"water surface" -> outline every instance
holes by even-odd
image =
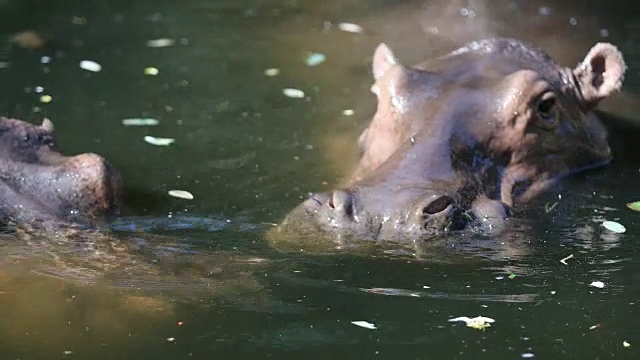
[[[634,358],[640,344],[635,315],[639,295],[638,215],[625,208],[625,202],[640,199],[637,187],[640,166],[629,146],[617,148],[615,161],[606,168],[568,179],[526,209],[503,236],[489,239],[460,235],[432,244],[409,247],[387,246],[350,249],[313,248],[307,238],[275,250],[263,235],[309,192],[327,189],[339,182],[351,165],[355,138],[376,108],[371,94],[370,57],[378,42],[387,42],[407,64],[448,51],[466,41],[493,35],[515,36],[539,45],[564,64],[575,65],[596,41],[614,41],[625,53],[630,66],[625,92],[602,107],[631,122],[637,114],[638,16],[630,2],[563,1],[551,6],[535,1],[302,1],[282,0],[260,1],[8,1],[0,2],[1,34],[6,39],[19,32],[33,29],[53,37],[51,46],[36,49],[2,46],[0,60],[10,64],[1,70],[0,113],[36,122],[47,116],[55,122],[59,145],[65,153],[98,152],[121,170],[126,186],[126,205],[110,232],[135,251],[110,258],[65,261],[65,246],[50,246],[49,239],[22,239],[9,234],[0,239],[0,351],[6,359],[79,358],[83,359],[338,358],[494,359],[541,358]],[[496,320],[484,331],[447,321],[453,317],[482,315]],[[624,235],[611,234],[600,226],[603,219],[621,221],[628,229]],[[122,118],[158,118],[158,126],[124,127]],[[169,147],[153,146],[142,140],[146,135],[176,139]],[[311,52],[326,54],[326,61],[312,68],[304,63]],[[82,59],[98,62],[103,69],[95,74],[79,68]],[[340,22],[356,23],[365,30],[362,34],[339,31]],[[174,199],[166,193],[173,189],[189,190],[194,200]],[[149,48],[147,40],[174,39],[173,47]],[[286,98],[283,88],[304,90],[304,99]],[[352,321],[372,322],[377,329],[358,328]],[[265,76],[265,69],[279,68],[279,76]],[[155,77],[143,73],[148,66],[159,69]],[[106,276],[99,276],[102,265],[111,267]],[[40,102],[42,94],[51,95],[51,103]],[[602,289],[590,286],[594,280],[606,284]],[[557,202],[554,211],[546,212],[544,207]],[[89,264],[94,272],[76,269]]]

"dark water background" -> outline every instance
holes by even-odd
[[[85,282],[80,274],[42,270],[52,254],[41,254],[23,240],[8,236],[0,242],[3,260],[0,269],[0,359],[201,359],[224,358],[325,359],[329,358],[484,359],[637,358],[640,341],[637,320],[640,297],[639,214],[626,209],[625,202],[640,199],[640,166],[633,129],[612,135],[616,160],[608,167],[568,179],[524,210],[507,234],[495,239],[454,238],[421,250],[393,247],[319,253],[289,245],[277,252],[263,234],[309,192],[331,188],[349,168],[355,138],[375,109],[371,93],[370,57],[377,43],[386,41],[406,64],[448,51],[467,41],[494,35],[519,37],[543,48],[565,65],[576,65],[596,41],[609,40],[623,49],[630,67],[624,92],[601,106],[630,125],[638,118],[640,15],[633,1],[440,1],[342,0],[43,1],[0,0],[0,35],[7,39],[0,51],[0,60],[9,64],[0,70],[0,113],[37,122],[46,116],[55,122],[59,145],[65,153],[96,152],[108,158],[122,173],[126,187],[126,204],[114,227],[125,242],[148,244],[157,257],[140,267],[160,269],[158,273],[140,275],[135,264],[100,281]],[[9,45],[14,33],[33,29],[53,37],[52,46],[31,50]],[[447,321],[452,317],[481,315],[496,319],[485,332]],[[208,276],[173,276],[181,263],[199,263]],[[161,120],[157,127],[124,127],[122,118],[149,117]],[[603,219],[621,221],[628,229],[624,235],[611,234],[600,226]],[[145,135],[177,139],[170,147],[156,147],[143,141]],[[343,33],[335,27],[340,22],[354,22],[364,27],[364,34]],[[312,68],[304,63],[309,52],[323,52],[328,60]],[[93,74],[79,68],[81,59],[100,62],[103,71]],[[288,86],[306,91],[306,99],[286,98],[281,91]],[[175,199],[166,194],[172,188],[193,192],[194,200]],[[147,40],[173,38],[175,46],[149,49]],[[375,323],[375,331],[355,326],[352,320]],[[157,76],[143,75],[146,66],[160,69]],[[266,77],[265,69],[280,68],[278,77]],[[42,93],[52,96],[51,103],[40,103]],[[604,289],[589,286],[592,281],[603,281]],[[557,208],[547,213],[544,206],[557,202]],[[342,115],[345,108],[354,110],[354,116]],[[559,259],[573,255],[565,266]]]

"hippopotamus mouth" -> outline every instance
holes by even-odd
[[[522,204],[534,198],[564,176],[608,163],[612,159],[606,131],[592,111],[600,100],[619,90],[626,68],[622,55],[613,45],[602,43],[595,45],[575,69],[560,66],[541,50],[513,39],[490,39],[468,44],[450,54],[410,67],[400,64],[391,50],[383,43],[377,48],[373,58],[374,84],[371,91],[379,98],[377,112],[358,140],[361,154],[359,163],[343,186],[333,192],[313,194],[287,215],[281,227],[300,231],[330,234],[338,239],[349,238],[404,241],[429,238],[465,228],[493,232],[504,228],[505,220]]]

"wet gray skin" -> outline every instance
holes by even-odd
[[[562,176],[608,163],[611,157],[605,129],[590,111],[603,99],[620,89],[626,68],[622,55],[612,44],[597,43],[575,69],[558,66],[546,53],[514,39],[492,39],[471,43],[447,55],[411,67],[403,66],[385,44],[378,45],[373,58],[373,72],[375,80],[372,91],[378,98],[377,112],[358,140],[361,152],[360,161],[343,187],[331,193],[314,194],[287,215],[280,229],[328,234],[338,239],[351,238],[406,241],[432,237],[471,225],[475,229],[492,232],[502,228],[512,209],[536,196]]]
[[[69,157],[63,155],[56,149],[53,123],[46,118],[40,126],[19,120],[0,117],[0,220],[23,224],[28,224],[46,230],[55,230],[64,224],[75,222],[88,224],[101,216],[116,211],[119,202],[121,187],[120,175],[102,156],[88,153]]]

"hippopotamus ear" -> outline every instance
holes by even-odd
[[[41,126],[44,130],[51,132],[55,131],[54,130],[54,126],[53,123],[50,119],[46,118],[44,118],[42,123]]]
[[[624,76],[627,67],[620,51],[614,45],[607,43],[598,43],[590,50],[583,61],[573,71],[581,88],[582,96],[586,103],[587,107],[594,107],[599,101],[608,96],[613,92],[620,90]]]
[[[391,68],[399,63],[392,51],[385,43],[379,44],[374,53],[373,58],[372,70],[373,70],[374,79],[377,80],[381,77]]]

